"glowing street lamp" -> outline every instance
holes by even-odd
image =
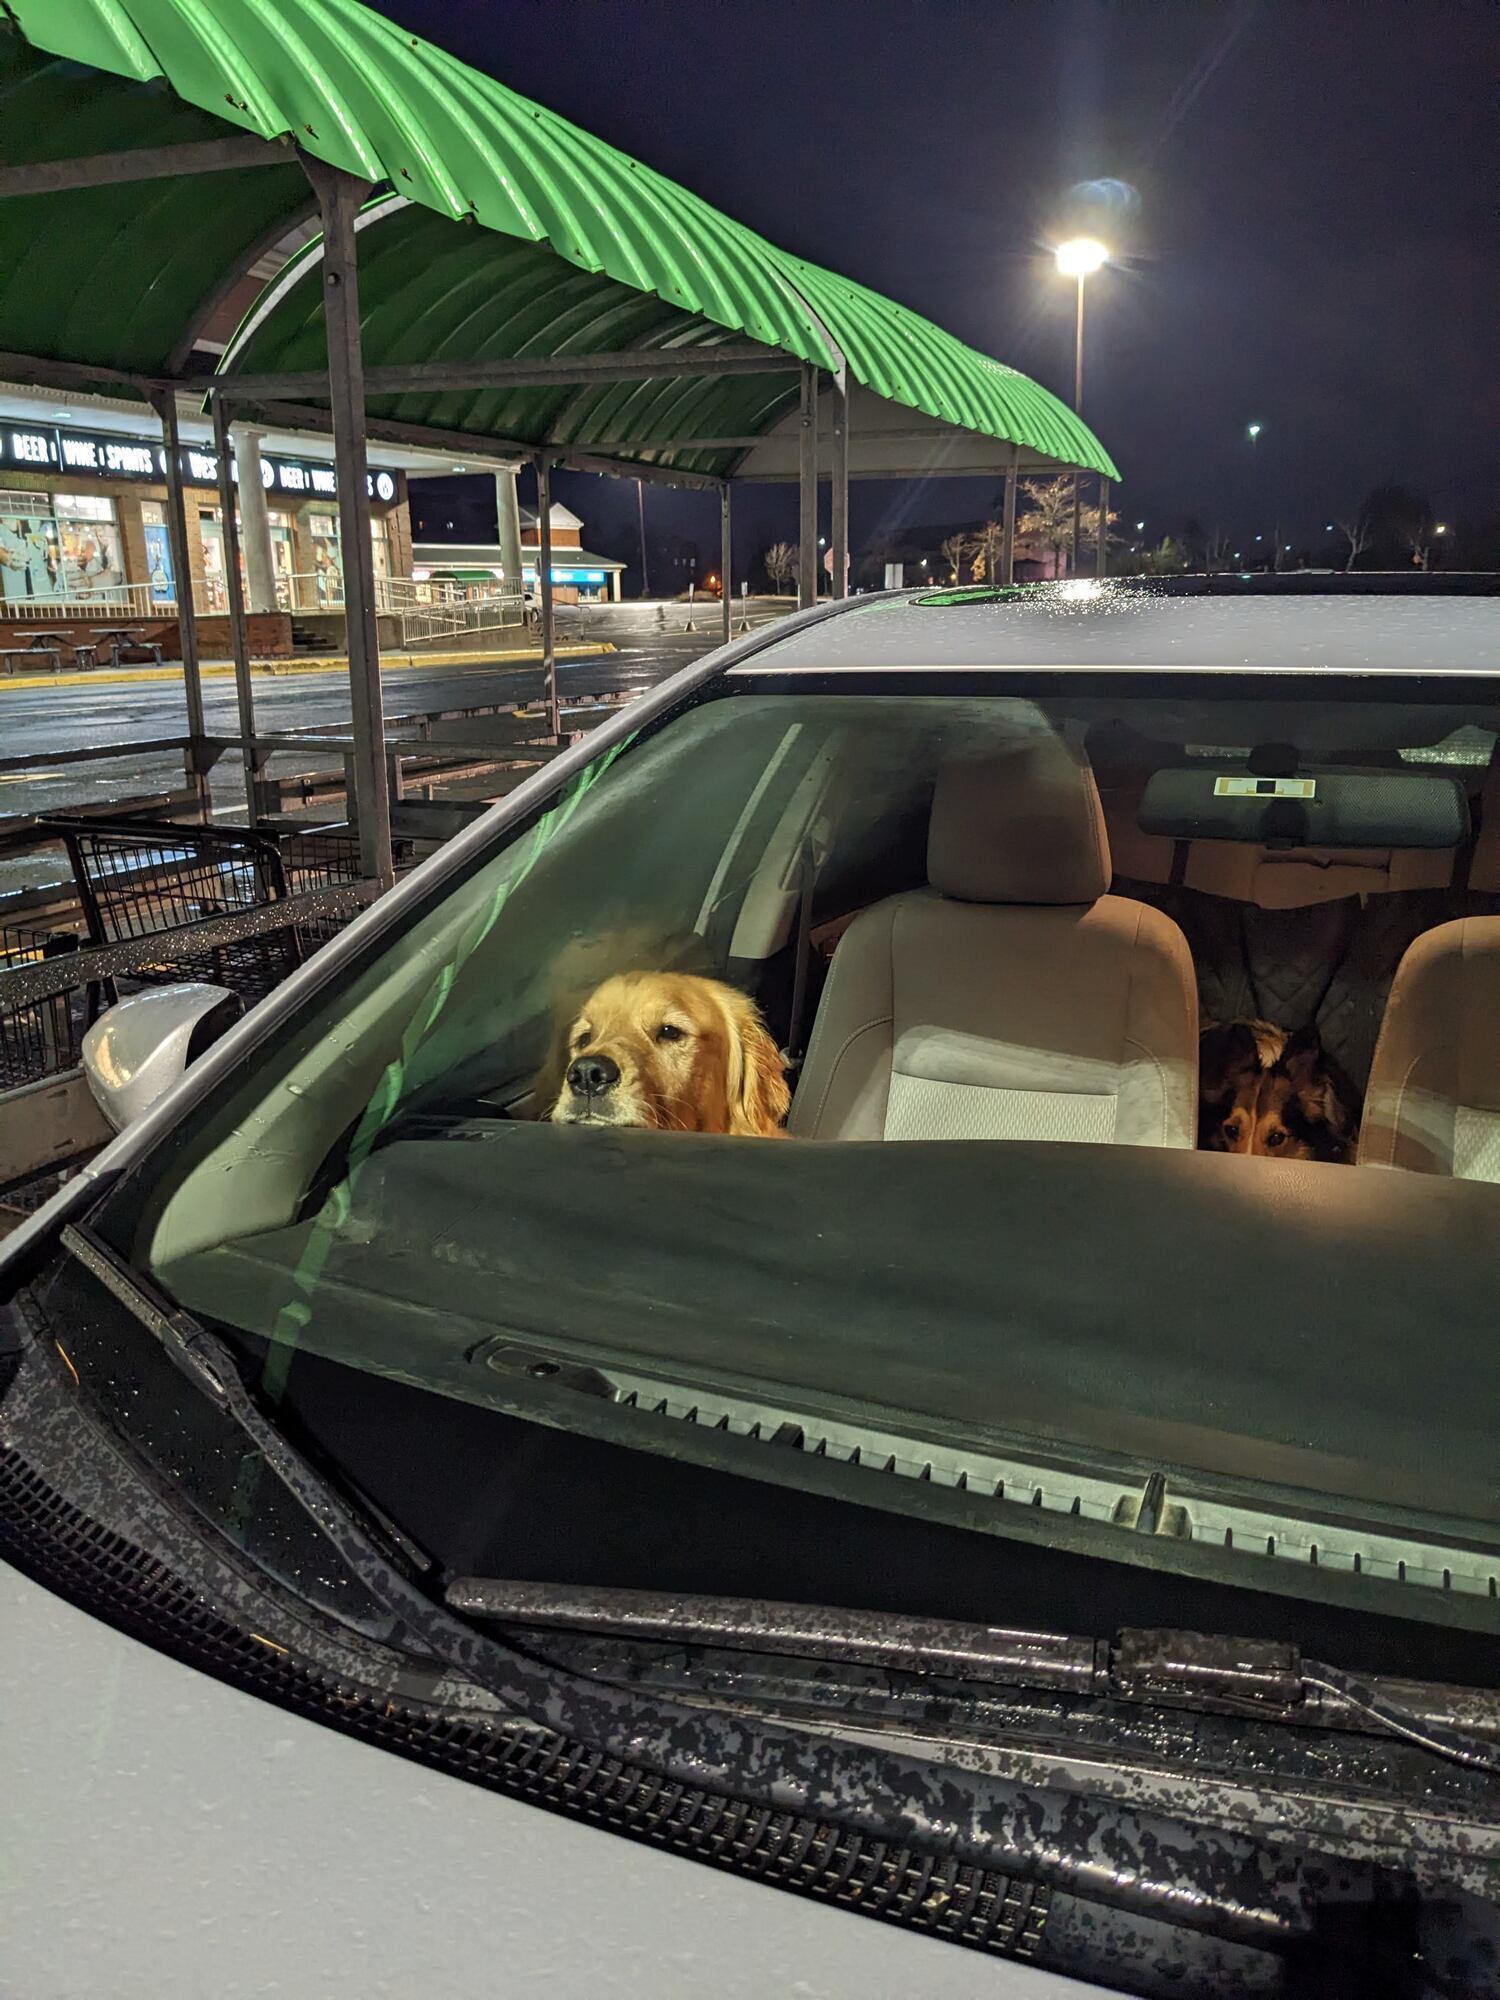
[[[1064,275],[1082,280],[1098,271],[1108,262],[1109,253],[1106,247],[1095,239],[1084,237],[1072,239],[1058,246],[1055,256],[1059,271]]]
[[[1253,422],[1247,425],[1246,435],[1253,448],[1264,427],[1258,422]]]

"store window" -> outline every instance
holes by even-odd
[[[277,607],[284,611],[297,608],[292,517],[284,511],[268,510],[268,519],[274,588]]]
[[[118,599],[123,593],[125,577],[120,535],[114,502],[106,496],[58,493],[54,500],[61,556],[60,595],[73,600]]]
[[[392,573],[387,519],[383,517],[371,517],[371,532],[373,573],[376,580],[389,578]]]
[[[13,604],[119,601],[123,596],[124,573],[120,536],[113,502],[106,497],[18,490],[0,490],[0,597]]]
[[[61,560],[58,530],[52,511],[52,495],[40,492],[0,490],[0,595],[8,604],[21,606],[57,598]]]
[[[315,511],[307,517],[313,545],[313,556],[317,599],[320,606],[341,605],[344,596],[337,515]]]
[[[228,610],[228,595],[222,519],[219,509],[201,509],[199,516],[203,561],[203,588],[207,611],[221,614]]]

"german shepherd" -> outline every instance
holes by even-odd
[[[1361,1107],[1358,1092],[1321,1046],[1316,1029],[1310,1026],[1291,1033],[1263,1020],[1242,1020],[1205,1026],[1200,1041],[1199,1149],[1344,1164],[1352,1160]]]

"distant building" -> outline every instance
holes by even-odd
[[[552,575],[556,602],[619,600],[622,561],[589,552],[582,546],[580,518],[559,502],[551,507]],[[450,581],[479,584],[505,579],[500,543],[422,541],[413,545],[413,574],[415,581]],[[523,506],[519,511],[524,588],[533,594],[537,588],[540,539],[539,514]]]

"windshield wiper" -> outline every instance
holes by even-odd
[[[907,1841],[965,1864],[1051,1885],[1069,1895],[1265,1951],[1312,1936],[1318,1891],[1308,1872],[1256,1838],[1131,1807],[1110,1799],[965,1772],[960,1783],[946,1765],[684,1703],[630,1693],[546,1664],[468,1624],[422,1590],[388,1557],[377,1524],[325,1479],[260,1408],[225,1340],[162,1296],[92,1231],[69,1225],[62,1246],[159,1343],[188,1380],[225,1415],[306,1512],[391,1622],[387,1643],[432,1658],[492,1697],[511,1720],[620,1761],[625,1778],[633,1773],[889,1840]]]
[[[1500,1744],[1473,1725],[1488,1722],[1500,1740],[1500,1701],[1467,1692],[1400,1681],[1366,1680],[1302,1656],[1289,1644],[1156,1629],[1122,1630],[1112,1641],[931,1619],[757,1600],[459,1576],[449,1583],[444,1599],[453,1609],[508,1625],[668,1641],[953,1677],[975,1685],[1033,1689],[1190,1708],[1207,1708],[1304,1726],[1358,1728],[1395,1737],[1478,1771],[1500,1775]]]

